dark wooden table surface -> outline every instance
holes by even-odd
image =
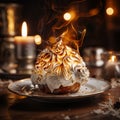
[[[30,98],[27,98],[23,96],[19,96],[13,93],[12,93],[6,89],[3,89],[6,91],[2,93],[4,94],[0,94],[0,120],[119,120],[120,118],[117,118],[117,117],[110,114],[102,115],[104,114],[96,114],[92,111],[96,110],[101,109],[100,105],[98,104],[103,103],[109,101],[110,98],[115,104],[116,102],[120,96],[120,87],[114,87],[116,88],[111,88],[111,89],[99,95],[70,102],[54,103],[53,101],[52,103],[48,102],[36,101]],[[92,74],[93,72],[92,76],[97,77],[99,77],[100,71],[101,70],[97,69],[95,70],[91,70]],[[117,106],[120,107],[120,105]]]

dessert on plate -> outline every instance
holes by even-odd
[[[61,94],[74,93],[78,91],[82,85],[84,85],[88,80],[89,75],[89,71],[86,66],[85,63],[80,55],[80,54],[78,51],[71,47],[65,44],[64,43],[61,36],[61,38],[57,39],[56,42],[55,42],[48,46],[40,52],[36,60],[35,66],[33,72],[31,76],[31,78],[33,85],[38,85],[41,91],[46,93],[57,94]]]

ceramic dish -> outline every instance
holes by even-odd
[[[102,93],[110,88],[110,84],[106,81],[101,80],[93,78],[89,78],[88,83],[83,86],[82,86],[78,92],[70,94],[59,95],[49,94],[44,93],[40,91],[38,87],[34,88],[34,86],[33,86],[30,78],[26,78],[26,79],[19,80],[12,83],[8,85],[8,89],[14,93],[19,95],[29,97],[37,100],[48,101],[53,101],[51,102],[60,101],[71,101],[80,99],[92,96],[97,95]]]

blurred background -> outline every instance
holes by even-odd
[[[22,35],[21,34],[21,25],[23,21],[26,21],[28,25],[28,35],[32,36],[36,35],[40,35],[41,36],[43,41],[47,41],[50,37],[51,36],[57,36],[61,34],[65,29],[67,27],[71,24],[74,26],[77,32],[81,30],[79,30],[83,25],[86,29],[86,34],[80,51],[83,52],[85,48],[90,48],[88,47],[96,48],[100,48],[108,50],[116,51],[120,51],[119,40],[120,42],[119,34],[120,36],[120,0],[72,0],[74,1],[68,0],[28,0],[30,1],[24,0],[0,0],[0,62],[1,64],[5,63],[5,69],[7,65],[7,67],[11,69],[11,67],[8,67],[12,62],[14,67],[14,63],[16,63],[15,56],[14,36]],[[41,45],[37,45],[37,49],[41,49],[43,46]],[[68,16],[65,19],[65,17],[66,12]],[[71,17],[69,20],[69,15],[71,15]]]
[[[73,0],[75,1],[67,0],[31,0],[27,1],[23,0],[0,0],[0,35],[1,37],[6,36],[12,36],[20,34],[20,29],[18,29],[23,21],[27,21],[30,35],[40,34],[43,38],[43,39],[47,39],[49,34],[53,34],[48,32],[52,31],[51,30],[52,26],[58,22],[61,21],[61,17],[62,17],[64,13],[71,9],[77,10],[77,20],[78,25],[83,25],[86,27],[87,31],[83,44],[82,48],[90,46],[97,46],[106,48],[106,49],[119,51],[120,49],[119,44],[120,24],[120,12],[119,14],[120,8],[120,1],[118,0]],[[16,4],[13,6],[11,5],[14,10],[15,14],[14,19],[15,25],[16,25],[14,30],[12,32],[14,33],[11,33],[7,30],[4,29],[9,29],[7,25],[9,21],[5,19],[4,20],[4,15],[10,13],[2,13],[7,11],[4,10],[10,5],[11,4]],[[6,7],[6,8],[3,8],[3,6]]]
[[[23,20],[27,21],[29,27],[29,34],[40,34],[44,31],[49,28],[54,20],[52,19],[59,19],[58,16],[60,16],[65,12],[71,8],[69,7],[75,7],[77,8],[79,17],[78,20],[79,23],[85,25],[86,29],[87,27],[87,32],[83,46],[102,46],[108,49],[112,49],[120,51],[119,50],[119,42],[120,22],[120,13],[119,15],[120,7],[120,1],[118,0],[73,0],[75,1],[67,0],[40,0],[34,0],[36,1],[31,0],[27,1],[23,0],[0,0],[0,4],[5,4],[6,6],[9,4],[13,3],[17,4],[17,10],[19,9],[16,14],[15,19],[19,18],[17,21],[18,25],[19,23],[20,25]],[[1,23],[2,25],[2,15],[0,15],[1,18],[0,23],[0,32],[2,28],[3,30]],[[43,25],[40,25],[42,20],[44,21]],[[2,7],[0,7],[0,12],[2,12]],[[19,29],[17,29],[17,34],[19,34]],[[45,19],[47,20],[43,20],[43,18]]]

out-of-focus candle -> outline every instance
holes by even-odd
[[[117,59],[115,55],[111,55],[105,65],[104,70],[104,74],[103,72],[105,79],[106,79],[110,80],[115,77],[115,67],[117,63]]]
[[[116,56],[114,55],[112,55],[109,60],[108,62],[112,62],[112,63],[116,62]]]
[[[116,56],[115,55],[111,55],[107,62],[108,65],[114,64],[116,61]]]
[[[35,40],[34,42],[34,36],[27,36],[27,23],[25,22],[23,22],[22,26],[22,30],[21,33],[22,31],[22,36],[17,36],[15,37],[16,51],[16,55],[18,59],[22,59],[26,58],[31,59],[35,58],[36,54],[35,43],[34,44]]]
[[[117,60],[116,61],[116,56],[115,55],[111,55],[109,59],[106,64],[106,68],[109,69],[113,69],[115,65]]]

